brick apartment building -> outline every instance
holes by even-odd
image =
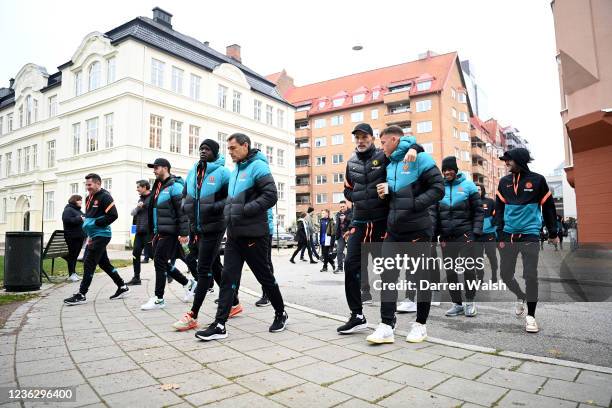
[[[376,135],[384,128],[392,124],[401,126],[407,134],[413,134],[424,148],[439,164],[444,156],[455,155],[458,159],[458,166],[468,177],[472,177],[472,146],[470,134],[470,120],[472,113],[457,52],[439,55],[427,51],[418,60],[302,86],[294,86],[293,79],[283,72],[271,75],[266,78],[276,84],[282,96],[296,107],[296,210],[301,211],[312,205],[317,211],[327,208],[335,212],[339,207],[339,201],[343,199],[343,187],[346,162],[355,151],[351,131],[357,123],[366,122],[371,125]]]

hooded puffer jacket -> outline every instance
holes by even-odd
[[[192,168],[187,175],[183,192],[183,211],[187,216],[194,232],[199,233],[214,233],[224,231],[226,227],[225,217],[223,213],[226,199],[228,194],[228,188],[230,172],[225,166],[225,158],[220,154],[215,161],[204,163],[198,161]]]
[[[452,238],[458,237],[465,234],[482,234],[484,213],[476,185],[470,180],[466,179],[464,173],[458,173],[456,177],[452,182],[444,181],[445,191],[444,197],[438,203],[435,213],[436,221],[434,234]]]
[[[444,189],[442,176],[432,157],[427,152],[418,152],[416,162],[404,162],[404,156],[411,147],[406,141],[402,140],[390,157],[390,162],[386,170],[386,178],[389,185],[390,209],[387,222],[387,228],[390,233],[401,234],[426,230],[431,231],[432,222],[428,208],[442,198]]]
[[[224,213],[227,224],[228,237],[236,238],[243,237],[260,237],[269,235],[268,212],[267,210],[275,205],[277,201],[277,189],[266,158],[258,149],[251,149],[246,158],[236,165],[230,176],[227,198]]]
[[[182,197],[184,186],[184,180],[180,177],[172,175],[163,181],[157,180],[153,186],[153,195],[150,208],[154,227],[153,230],[154,234],[174,236],[189,236],[189,222],[187,217],[183,212],[181,206]]]

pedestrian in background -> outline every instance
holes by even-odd
[[[337,266],[333,273],[344,273],[344,265],[346,242],[345,235],[349,230],[349,226],[352,219],[352,210],[348,208],[346,201],[343,199],[340,203],[340,211],[335,216],[335,222],[336,232],[335,237],[336,241],[337,261]]]
[[[76,265],[79,254],[83,246],[86,235],[82,228],[85,214],[81,211],[82,205],[82,196],[78,195],[72,195],[63,211],[62,218],[64,234],[64,239],[68,247],[68,255],[64,258],[67,262],[68,266],[68,279],[73,282],[81,280],[76,273]]]

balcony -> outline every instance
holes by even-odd
[[[299,144],[301,145],[296,145],[295,152],[296,157],[303,156],[309,156],[311,152],[311,149],[309,145]],[[297,167],[297,162],[296,165]]]
[[[485,157],[484,153],[483,148],[476,145],[472,145],[471,151],[472,155],[472,157],[480,158],[484,158]]]
[[[306,139],[310,138],[311,134],[311,130],[308,126],[307,128],[296,129],[296,139]]]
[[[472,164],[472,174],[477,175],[484,177],[486,174],[484,167],[480,164]]]
[[[298,120],[303,120],[308,119],[308,110],[304,110],[302,111],[297,111],[296,110],[294,119],[297,121]]]
[[[411,122],[411,114],[410,110],[405,110],[407,111],[402,111],[390,112],[386,113],[384,118],[387,125],[398,124],[400,123]]]
[[[409,90],[404,90],[406,91],[394,92],[390,92],[383,95],[383,100],[385,104],[390,104],[404,102],[408,102],[410,99],[409,94]]]
[[[296,194],[309,194],[311,189],[311,186],[308,184],[304,184],[302,185],[296,185]]]

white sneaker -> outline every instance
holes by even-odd
[[[518,318],[519,318],[525,315],[526,313],[526,305],[524,300],[517,300],[515,306],[515,313]]]
[[[412,313],[417,311],[417,307],[416,303],[411,300],[407,298],[406,298],[398,304],[396,308],[397,312],[404,313]]]
[[[406,338],[406,341],[412,343],[418,343],[423,342],[427,338],[427,334],[426,325],[421,324],[416,321],[412,326],[412,327]]]
[[[527,332],[531,333],[535,333],[539,332],[539,328],[536,321],[534,317],[530,315],[526,316],[526,324],[525,328]]]
[[[436,290],[437,291],[432,291],[431,298],[431,306],[439,306],[441,305],[440,298],[440,292]]]
[[[77,282],[81,279],[80,278],[76,273],[71,274],[68,278],[68,280],[72,281],[73,282]]]
[[[183,287],[185,291],[185,295],[183,301],[186,303],[191,303],[194,299],[197,283],[194,279],[190,279],[188,283]]]
[[[379,344],[390,343],[394,343],[394,329],[389,325],[382,323],[380,323],[375,331],[371,335],[367,336],[366,340],[371,343]]]
[[[165,308],[166,304],[164,299],[158,299],[157,297],[153,297],[148,300],[148,302],[142,305],[141,306],[141,310],[148,310],[161,309]]]

